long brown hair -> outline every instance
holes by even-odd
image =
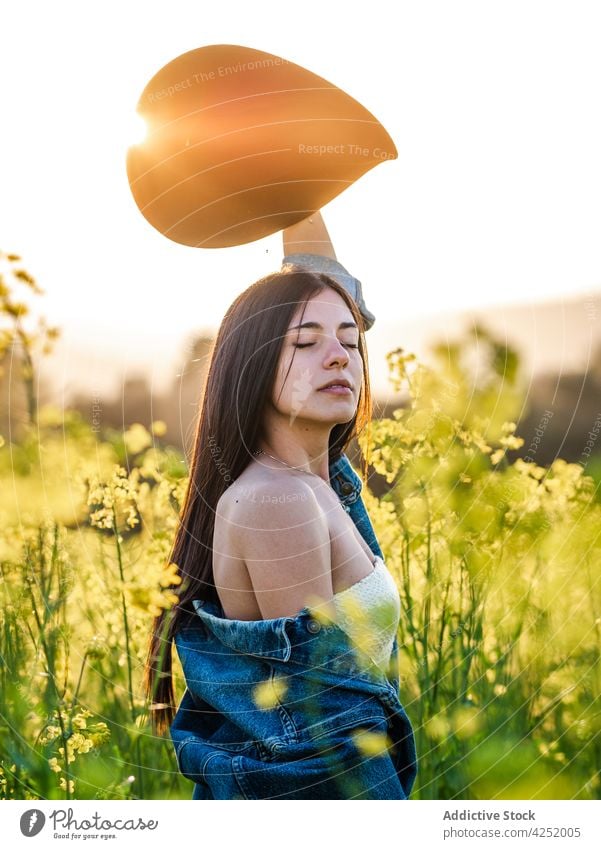
[[[329,463],[339,457],[353,437],[370,425],[372,408],[363,320],[355,302],[345,289],[330,277],[288,266],[282,271],[265,276],[243,291],[229,307],[221,323],[212,351],[197,424],[187,490],[169,562],[177,564],[182,583],[175,589],[179,602],[155,618],[150,637],[144,677],[145,693],[150,702],[153,729],[160,734],[167,732],[175,714],[175,705],[172,674],[172,641],[182,620],[191,613],[191,599],[198,598],[219,602],[212,571],[212,546],[216,506],[222,494],[248,465],[263,433],[263,411],[272,394],[284,338],[298,305],[304,302],[303,313],[309,300],[329,287],[343,298],[360,330],[358,346],[363,363],[363,381],[355,415],[351,421],[333,426],[329,441]],[[366,480],[368,461],[363,457],[362,478]]]

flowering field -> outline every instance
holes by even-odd
[[[525,401],[512,371],[490,339],[482,377],[474,384],[462,345],[438,351],[437,367],[426,368],[400,349],[388,355],[392,382],[407,393],[407,404],[385,420],[374,420],[358,441],[374,469],[385,477],[391,489],[379,500],[364,485],[363,494],[388,566],[397,582],[403,607],[399,644],[401,697],[415,729],[420,764],[414,798],[600,798],[601,503],[593,481],[580,466],[557,459],[548,469],[507,455],[522,443],[514,436],[516,418]],[[77,413],[45,407],[18,444],[0,438],[0,677],[0,796],[6,798],[191,798],[192,785],[178,773],[170,741],[152,736],[141,688],[141,674],[152,617],[176,600],[177,567],[167,560],[186,483],[186,465],[181,454],[169,448],[163,424],[96,433]],[[176,690],[184,692],[180,673]]]

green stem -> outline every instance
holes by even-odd
[[[125,581],[121,548],[117,523],[115,508],[113,503],[112,507],[113,521],[113,531],[116,544],[118,564],[121,584],[121,592],[122,612],[124,627],[128,676],[129,699],[132,722],[135,722],[135,707],[133,697],[133,677],[131,664],[130,641],[130,633],[124,589]]]
[[[57,703],[57,714],[63,742],[63,754],[65,774],[65,792],[67,800],[71,800],[69,771],[68,748],[68,741],[70,734],[65,731],[65,727],[60,707]]]
[[[67,745],[68,735],[66,731],[61,709],[60,704],[61,699],[56,683],[56,678],[53,664],[51,658],[49,648],[44,637],[42,624],[31,584],[27,582],[28,590],[31,598],[34,617],[39,631],[40,641],[44,651],[49,679],[53,685],[56,701],[56,710],[62,738],[63,742],[63,757],[65,764],[65,791],[67,800],[71,799],[69,780],[68,746]]]
[[[124,589],[125,585],[125,580],[122,553],[120,542],[115,508],[113,503],[112,507],[113,523],[113,530],[116,543],[119,571],[121,583],[121,593],[122,611],[125,636],[128,677],[129,701],[132,722],[135,728],[136,716],[133,691],[133,674],[131,660],[131,646],[130,631],[127,613],[127,608]],[[139,734],[136,739],[136,747],[137,759],[136,770],[138,779],[139,797],[143,798],[143,790],[144,786],[143,775],[141,764],[142,759],[141,754],[141,743],[139,732],[135,732]]]
[[[21,342],[22,346],[23,359],[25,364],[26,374],[23,379],[26,395],[29,421],[32,425],[36,423],[37,415],[37,401],[35,393],[34,365],[26,336],[21,327],[17,323],[16,328],[16,332]]]
[[[77,702],[79,692],[88,655],[87,650],[83,658],[76,687],[72,701],[70,710],[69,721],[69,727],[68,732],[70,737],[72,733],[73,723],[73,715]]]

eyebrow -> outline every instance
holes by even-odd
[[[323,330],[323,326],[315,321],[304,322],[304,323],[292,326],[288,329],[290,330],[302,328],[307,328]],[[355,322],[343,322],[339,324],[338,329],[342,329],[351,328],[359,329]]]

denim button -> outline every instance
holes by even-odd
[[[355,490],[351,482],[345,481],[341,486],[341,491],[344,495],[348,495]]]
[[[319,632],[321,628],[321,624],[317,621],[311,618],[307,623],[306,628],[311,633],[315,633]]]

